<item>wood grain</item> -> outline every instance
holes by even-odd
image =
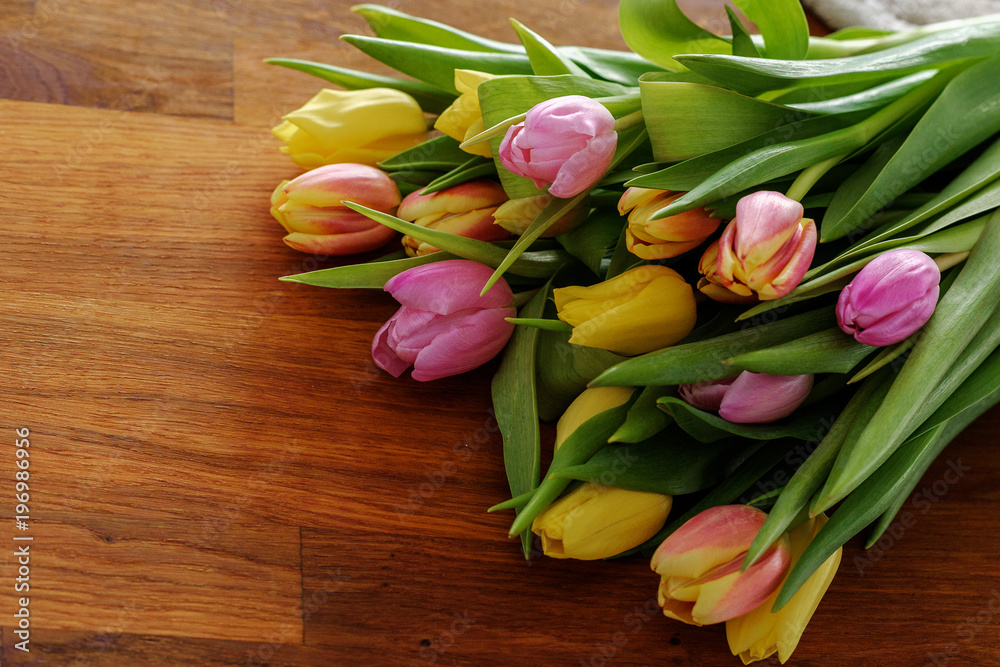
[[[109,0],[8,2],[0,19],[0,172],[4,218],[0,241],[1,426],[7,439],[0,466],[0,499],[7,495],[0,538],[12,545],[13,428],[31,428],[31,654],[14,649],[14,550],[0,555],[0,665],[733,665],[721,628],[691,628],[666,620],[646,606],[658,583],[644,560],[584,564],[523,557],[505,535],[508,517],[483,511],[506,496],[500,444],[489,409],[489,380],[496,364],[430,385],[390,378],[369,360],[370,337],[396,307],[387,295],[360,291],[334,292],[275,280],[319,267],[314,259],[287,249],[266,205],[272,187],[299,172],[277,150],[268,128],[322,86],[318,79],[261,64],[265,56],[293,56],[386,72],[336,39],[341,33],[368,31],[346,2],[234,0],[116,3]],[[908,510],[916,524],[896,526],[879,552],[849,545],[839,574],[803,639],[793,665],[987,665],[1000,663],[996,518],[1000,513],[996,432],[1000,411],[993,410],[962,435],[929,471]],[[391,6],[504,40],[512,37],[506,18],[512,14],[556,43],[621,48],[612,0],[474,3],[405,0]],[[683,3],[702,24],[720,26],[721,6],[702,0]],[[948,466],[961,463],[962,476],[949,484]]]

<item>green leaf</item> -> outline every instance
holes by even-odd
[[[350,90],[366,89],[380,87],[395,89],[408,94],[415,99],[425,112],[438,114],[451,105],[455,98],[455,95],[418,81],[399,79],[341,67],[303,60],[286,58],[266,58],[265,63],[297,70],[320,78]]]
[[[825,430],[822,424],[823,420],[829,420],[836,414],[829,405],[797,410],[793,415],[770,424],[738,424],[727,421],[717,415],[700,410],[689,405],[681,399],[667,396],[658,400],[658,404],[669,410],[677,423],[683,430],[702,443],[710,443],[732,435],[758,440],[769,440],[788,437],[804,440],[814,440],[819,438]]]
[[[879,152],[871,158],[875,165],[863,169],[876,169],[877,173],[863,193],[851,188],[836,197],[828,210],[821,227],[821,241],[833,240],[866,226],[870,217],[892,200],[1000,130],[1000,107],[995,103],[1000,94],[1000,58],[993,58],[971,67],[957,76],[946,88],[909,134],[900,148],[887,160]]]
[[[363,264],[347,265],[282,277],[278,280],[331,288],[353,288],[382,289],[387,281],[396,275],[411,268],[432,262],[459,258],[451,253],[439,252],[423,256],[385,261],[379,261]]]
[[[639,552],[647,556],[651,555],[667,536],[673,533],[687,521],[699,513],[712,507],[729,504],[735,501],[766,473],[788,456],[790,452],[798,443],[793,440],[782,439],[765,442],[760,449],[755,452],[689,510],[662,529],[659,533],[642,545],[622,555],[624,556]]]
[[[420,170],[449,171],[464,164],[469,161],[470,155],[459,148],[459,142],[449,136],[439,136],[397,154],[377,164],[379,168],[389,172],[404,170]]]
[[[572,61],[564,56],[549,42],[516,20],[511,17],[510,21],[525,50],[535,74],[540,76],[569,74],[575,76],[588,77],[587,73]]]
[[[687,159],[729,147],[793,122],[802,120],[808,114],[709,85],[662,80],[658,74],[643,76],[639,81],[646,126],[649,130],[655,161],[675,161]]]
[[[789,573],[775,603],[773,612],[784,606],[820,565],[840,547],[875,519],[892,508],[898,508],[900,498],[906,498],[932,462],[950,441],[970,423],[1000,400],[1000,390],[972,406],[957,417],[905,442],[870,477],[848,496],[813,540]]]
[[[947,74],[941,74],[923,84],[868,118],[852,126],[815,137],[785,142],[759,149],[736,159],[670,205],[659,210],[653,217],[658,218],[668,217],[734,194],[757,185],[791,174],[824,161],[846,156],[866,145],[886,130],[896,125],[939,93],[949,79]]]
[[[867,54],[821,60],[774,60],[747,58],[714,54],[705,49],[696,55],[677,56],[677,61],[692,70],[720,84],[750,95],[801,85],[835,84],[849,81],[878,80],[961,60],[994,56],[1000,46],[1000,21],[983,22],[936,33],[911,42]]]
[[[850,400],[818,445],[789,480],[750,547],[743,562],[742,569],[747,569],[790,527],[825,481],[844,442],[860,433],[884,398],[892,382],[893,374],[886,371],[864,383]]]
[[[582,225],[555,238],[570,254],[579,259],[599,277],[602,272],[601,266],[607,252],[613,248],[624,226],[624,221],[615,210],[597,209]]]
[[[496,245],[427,228],[405,221],[385,213],[373,210],[352,202],[344,202],[346,206],[394,230],[411,236],[453,254],[494,267],[504,262],[509,252]],[[554,251],[540,251],[531,257],[521,257],[521,264],[514,263],[509,266],[512,273],[532,278],[547,278],[568,261],[570,255],[560,250]]]
[[[532,74],[528,56],[508,53],[478,52],[437,46],[397,41],[359,35],[342,35],[340,39],[349,43],[371,57],[401,72],[452,94],[459,94],[454,85],[454,69],[470,69],[498,75],[507,74]]]
[[[649,386],[644,388],[630,410],[623,425],[609,438],[609,442],[616,443],[638,443],[651,438],[671,424],[673,420],[669,414],[658,407],[657,401],[662,397],[675,394],[675,387]]]
[[[720,38],[701,28],[693,22],[680,10],[675,0],[622,0],[619,4],[619,23],[622,35],[630,48],[647,59],[670,69],[677,69],[680,58],[674,61],[673,56],[683,53],[729,53],[733,49]],[[797,0],[733,0],[735,4],[756,24],[763,38],[767,58],[804,59],[809,48],[808,26],[802,7]]]
[[[933,315],[923,329],[924,334],[916,344],[886,399],[868,426],[855,441],[847,444],[840,454],[832,472],[814,507],[817,512],[827,509],[860,485],[965,379],[1000,342],[1000,311],[997,307],[996,295],[1000,292],[1000,272],[995,270],[1000,261],[1000,211],[992,217],[956,281],[940,300]]]
[[[826,373],[848,373],[862,360],[873,352],[876,348],[859,343],[851,336],[845,333],[837,326],[781,344],[738,355],[724,361],[725,364],[741,371],[748,371],[778,375],[792,375]]]
[[[423,194],[431,194],[474,179],[490,177],[495,179],[497,175],[496,168],[492,160],[479,156],[474,156],[464,163],[430,182],[423,190]]]
[[[487,52],[521,53],[522,49],[516,45],[481,37],[432,20],[415,17],[385,6],[366,4],[352,6],[351,11],[360,15],[367,21],[377,36],[386,39],[434,45],[462,50]]]
[[[732,54],[737,56],[748,57],[761,57],[761,54],[755,45],[751,36],[744,26],[734,10],[729,5],[725,5],[725,9],[730,24],[730,28],[732,36]]]
[[[538,419],[535,378],[535,362],[539,330],[521,327],[515,329],[500,365],[492,381],[492,396],[497,422],[503,438],[504,462],[512,497],[534,490],[539,485],[540,465],[540,428]],[[552,284],[547,284],[518,312],[521,317],[541,317]],[[531,540],[523,537],[522,542],[526,559],[530,552]]]
[[[862,111],[884,106],[912,90],[935,75],[935,69],[919,72],[878,85],[871,85],[866,82],[863,89],[851,94],[817,101],[813,95],[804,102],[791,102],[783,96],[774,101],[796,109],[813,113],[834,114]],[[795,90],[815,92],[816,88],[829,88],[823,85],[816,87],[807,87]]]
[[[559,471],[568,467],[584,463],[606,445],[608,437],[614,432],[623,421],[632,401],[630,400],[621,405],[603,411],[589,418],[567,437],[553,456],[552,462],[546,474],[531,499],[516,518],[509,532],[512,537],[528,530],[533,520],[547,508],[569,484],[570,480],[557,477]]]
[[[671,166],[639,176],[627,182],[627,186],[632,186],[681,191],[689,191],[699,186],[704,181],[735,160],[755,151],[780,143],[815,137],[850,126],[849,118],[842,116],[827,116],[802,120],[775,128],[741,143],[693,158]]]
[[[722,480],[732,461],[752,445],[745,440],[734,438],[707,445],[698,442],[678,429],[665,437],[659,437],[635,444],[605,446],[584,464],[564,468],[556,473],[556,477],[593,482],[624,489],[669,495],[680,495],[697,492],[715,485]]]
[[[761,325],[751,321],[740,331],[697,342],[683,344],[635,357],[609,368],[592,382],[590,386],[628,386],[673,385],[714,380],[738,375],[740,371],[724,364],[723,360],[751,351],[761,349],[826,329],[836,322],[833,308],[823,308],[777,321],[766,318]]]

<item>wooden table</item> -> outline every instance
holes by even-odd
[[[0,277],[4,446],[0,458],[4,549],[1,585],[2,665],[733,665],[721,627],[696,629],[665,619],[652,610],[657,581],[644,560],[584,563],[524,558],[505,534],[509,516],[485,514],[485,508],[507,497],[498,436],[492,426],[488,382],[495,365],[428,385],[386,376],[369,359],[370,338],[397,305],[382,293],[338,292],[278,282],[277,277],[317,268],[315,260],[285,247],[267,204],[273,186],[299,172],[278,150],[268,128],[322,87],[318,79],[261,64],[265,56],[299,57],[386,72],[336,38],[366,28],[341,0],[193,0],[117,2],[110,0],[6,0],[0,22],[0,177],[4,181]],[[865,554],[855,542],[792,661],[799,665],[1000,665],[1000,566],[997,430],[1000,414],[995,409],[961,436],[925,476],[924,495],[908,508],[916,524],[896,524],[885,550]],[[391,6],[495,37],[513,38],[505,18],[513,15],[554,41],[620,48],[613,1],[482,2],[401,0]],[[30,428],[30,529],[14,531],[15,428]],[[30,544],[30,654],[16,649],[15,546]],[[702,21],[718,21],[700,1],[693,8]]]

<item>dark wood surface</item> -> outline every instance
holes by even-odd
[[[317,268],[315,260],[285,247],[266,203],[273,186],[299,172],[278,150],[268,128],[322,86],[318,79],[261,64],[265,56],[299,57],[385,72],[336,37],[367,29],[341,0],[196,0],[117,2],[110,0],[13,0],[0,13],[0,177],[4,182],[0,253],[3,448],[0,457],[4,547],[0,575],[0,663],[50,665],[733,665],[721,627],[697,629],[663,618],[653,609],[657,580],[644,560],[586,563],[524,558],[505,536],[508,516],[483,511],[507,496],[498,436],[488,411],[491,365],[461,377],[425,384],[386,376],[369,360],[370,337],[397,306],[387,294],[334,291],[277,282],[277,277]],[[1000,665],[999,412],[994,410],[964,433],[926,474],[923,494],[905,508],[915,520],[895,526],[883,549],[866,554],[855,541],[792,660],[797,665]],[[529,3],[401,0],[391,6],[498,38],[513,39],[506,18],[513,15],[554,42],[620,48],[613,1],[545,0]],[[31,653],[14,649],[14,428],[31,428],[31,523],[31,591]],[[720,8],[709,2],[688,2],[698,20],[719,27]],[[961,464],[960,478],[945,472]]]

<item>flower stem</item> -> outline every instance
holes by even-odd
[[[633,127],[642,123],[644,119],[643,112],[641,109],[616,119],[614,130],[619,132],[626,129]]]
[[[815,164],[803,170],[798,176],[789,188],[786,194],[788,198],[798,201],[801,201],[809,191],[828,171],[842,160],[847,155],[839,155]]]

